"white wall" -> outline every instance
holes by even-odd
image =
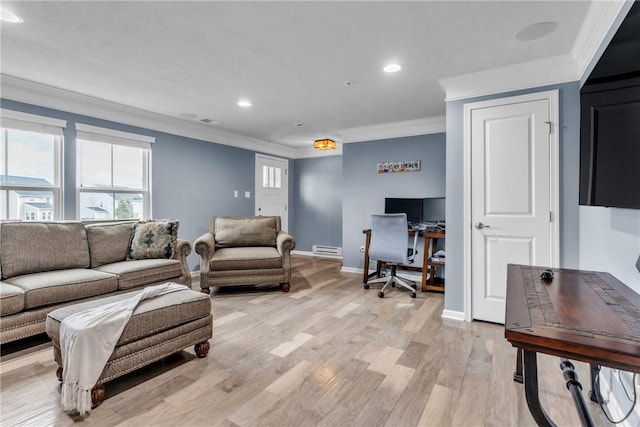
[[[629,209],[580,206],[579,211],[580,230],[579,235],[579,268],[587,270],[604,271],[608,272],[624,283],[636,292],[640,293],[640,274],[635,266],[640,254],[640,209]]]

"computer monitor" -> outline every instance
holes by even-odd
[[[418,223],[422,221],[423,215],[423,199],[419,198],[385,198],[385,213],[406,213],[408,222],[413,223]]]
[[[445,206],[446,206],[446,197],[437,197],[433,198],[423,198],[423,208],[422,221],[426,223],[444,223],[446,218]]]

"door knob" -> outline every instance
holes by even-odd
[[[474,225],[476,229],[490,228],[490,226],[488,225],[486,225],[481,222],[476,222],[476,224]]]

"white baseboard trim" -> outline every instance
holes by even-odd
[[[342,260],[343,257],[338,255],[334,255],[318,254],[308,251],[293,250],[291,253],[293,255],[309,256],[314,257],[325,258],[334,259],[338,259]]]
[[[348,273],[354,273],[361,274],[363,273],[363,269],[362,268],[348,267],[343,266],[341,269],[341,272]]]
[[[445,319],[460,321],[465,321],[465,316],[464,312],[455,311],[451,310],[448,310],[444,309],[441,316],[444,320]]]

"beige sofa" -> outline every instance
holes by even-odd
[[[291,279],[291,268],[290,251],[295,248],[295,241],[291,235],[281,230],[280,217],[215,217],[211,219],[210,230],[194,242],[194,249],[201,256],[200,269],[200,284],[202,292],[209,294],[211,286],[270,284],[279,284],[285,292],[289,292]]]
[[[126,221],[89,224],[78,222],[16,222],[0,223],[0,343],[5,343],[45,332],[45,323],[48,313],[60,307],[78,302],[131,291],[152,284],[169,281],[176,282],[191,286],[191,278],[185,257],[192,251],[189,242],[177,239],[178,221]]]

